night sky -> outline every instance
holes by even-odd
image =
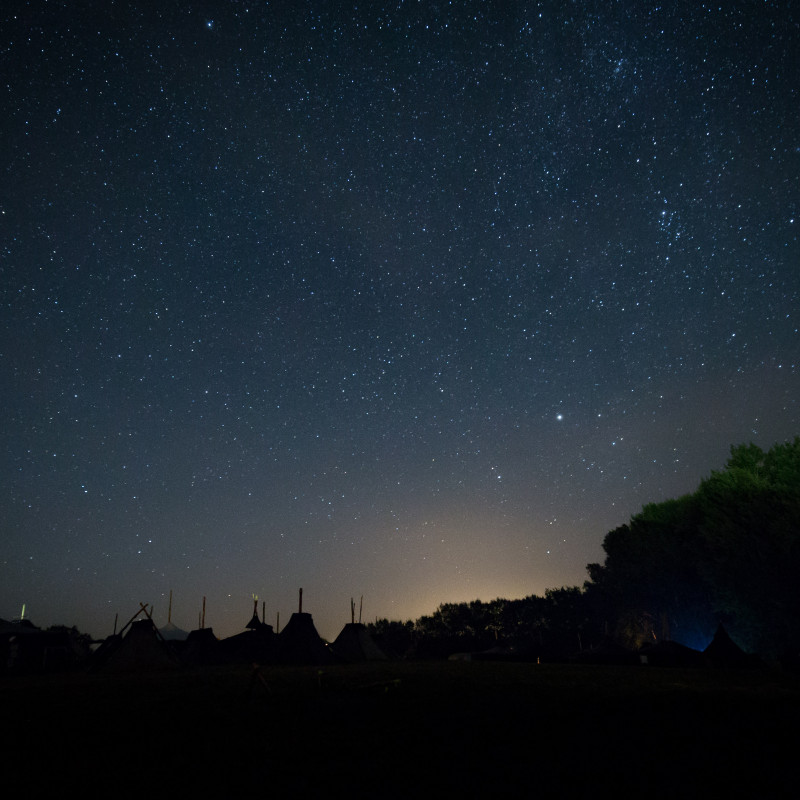
[[[415,619],[446,602],[522,597],[586,581],[585,564],[602,559],[602,538],[646,504],[691,491],[743,441],[768,447],[800,434],[800,207],[800,14],[793,3],[448,2],[81,2],[4,2],[0,11],[2,122],[0,213],[0,394],[3,417],[0,475],[0,618],[29,617],[36,625],[69,624],[100,637],[148,603],[163,626],[173,590],[172,623],[195,629],[205,595],[207,624],[221,637],[242,631],[256,594],[271,625],[297,611],[298,588],[323,637],[334,638],[363,594],[365,618]]]

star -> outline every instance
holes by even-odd
[[[46,4],[35,30],[0,5],[0,45],[7,57],[3,123],[7,192],[1,207],[4,277],[0,284],[0,377],[6,414],[0,464],[3,531],[0,618],[12,618],[26,599],[38,623],[73,624],[96,635],[174,589],[173,617],[190,627],[205,596],[218,634],[235,633],[255,593],[286,616],[301,585],[322,634],[334,639],[351,594],[364,594],[372,615],[416,619],[445,602],[538,594],[553,586],[583,585],[587,564],[602,560],[602,538],[646,504],[691,492],[743,440],[766,449],[800,430],[797,206],[792,177],[797,173],[796,100],[784,75],[800,40],[779,4],[763,3],[758,16],[682,1],[656,13],[623,0],[602,9],[520,10],[512,25],[492,4],[395,5],[391,14],[332,2],[301,18],[286,4],[268,4],[257,14],[231,2],[186,19],[166,8],[152,19],[104,5],[90,27],[72,24],[66,4]],[[446,535],[446,547],[431,549],[429,522]],[[213,52],[197,44],[202,31],[215,34]]]

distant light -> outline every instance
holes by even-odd
[[[556,415],[556,420],[558,421],[562,421],[563,419],[563,414],[560,414],[560,413]]]
[[[206,20],[205,25],[208,30],[213,30],[215,24],[214,20]]]

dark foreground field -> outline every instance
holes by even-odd
[[[432,792],[444,797],[482,794],[553,797],[637,796],[792,797],[796,796],[800,684],[795,677],[768,671],[730,673],[649,668],[446,662],[305,668],[226,669],[139,676],[83,675],[2,680],[1,687],[4,738],[2,754],[7,776],[20,776],[27,793],[40,789],[82,791],[123,796],[166,792],[266,796],[277,790],[295,797],[343,793],[352,797],[414,797]]]

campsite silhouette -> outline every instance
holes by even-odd
[[[166,790],[232,793],[273,790],[309,797],[343,785],[350,796],[495,795],[593,796],[601,792],[661,797],[794,796],[800,690],[796,527],[800,438],[764,453],[753,446],[734,448],[726,469],[705,480],[694,494],[648,507],[605,537],[606,562],[588,565],[590,582],[516,600],[442,604],[434,613],[412,622],[356,622],[352,599],[350,619],[333,642],[323,641],[302,601],[282,630],[268,625],[255,600],[238,633],[219,639],[204,620],[186,635],[170,622],[158,629],[148,604],[142,602],[119,631],[92,646],[76,629],[39,630],[26,619],[0,625],[5,756],[33,791],[64,787],[65,776],[91,785],[120,786],[136,794],[162,785]]]
[[[721,626],[704,653],[667,641],[635,653],[605,641],[575,658],[549,661],[499,648],[442,658],[414,659],[390,657],[370,633],[370,627],[352,619],[330,645],[318,636],[310,613],[297,611],[278,634],[254,612],[241,633],[219,641],[210,628],[198,628],[181,641],[161,634],[144,603],[124,628],[104,641],[84,664],[67,669],[6,671],[2,680],[7,762],[24,771],[29,789],[53,787],[56,774],[95,784],[124,780],[126,791],[143,791],[154,785],[183,790],[242,792],[267,787],[306,797],[346,780],[349,795],[405,797],[424,789],[446,794],[541,792],[565,797],[595,794],[599,785],[628,794],[646,787],[649,795],[694,797],[709,791],[784,796],[792,782],[795,743],[789,734],[800,710],[800,687],[795,673],[744,654]],[[48,770],[35,769],[46,753]]]

